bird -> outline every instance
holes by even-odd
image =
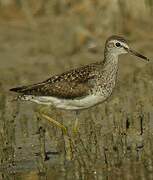
[[[105,101],[110,97],[112,93],[115,86],[118,72],[118,59],[119,55],[128,53],[136,56],[147,61],[150,61],[147,57],[137,52],[130,47],[127,41],[124,37],[116,35],[112,35],[106,40],[104,50],[104,56],[103,60],[94,62],[93,63],[76,68],[67,71],[57,75],[54,75],[48,79],[44,81],[34,84],[25,86],[21,86],[10,89],[10,91],[15,91],[13,92],[19,93],[19,99],[25,101],[29,101],[44,105],[53,106],[57,108],[79,112],[79,110],[86,109],[96,105]],[[59,125],[58,121],[54,123]]]

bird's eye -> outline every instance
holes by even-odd
[[[116,45],[116,47],[120,47],[122,45],[118,42],[114,45]]]

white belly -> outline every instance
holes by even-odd
[[[64,109],[71,110],[83,109],[88,108],[97,104],[104,101],[107,97],[96,95],[90,95],[85,97],[81,99],[72,99],[74,100],[68,99],[59,99],[55,97],[41,96],[36,96],[26,95],[28,96],[23,96],[22,99],[23,100],[31,101],[39,104],[50,105],[52,105],[58,108]]]

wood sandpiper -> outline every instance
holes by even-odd
[[[119,36],[113,35],[106,40],[104,52],[104,57],[103,61],[97,62],[78,68],[70,70],[59,75],[55,75],[48,79],[39,83],[27,86],[23,86],[10,89],[10,90],[15,92],[20,93],[19,99],[27,101],[31,101],[40,104],[48,105],[52,105],[58,108],[70,110],[76,110],[85,109],[91,107],[95,105],[103,102],[111,95],[115,85],[117,75],[118,67],[118,55],[123,54],[129,53],[139,57],[145,60],[149,61],[149,59],[135,51],[130,48],[127,42],[123,37]],[[48,116],[44,116],[48,118]]]

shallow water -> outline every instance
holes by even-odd
[[[48,121],[41,117],[37,112],[40,107],[38,105],[31,103],[13,101],[14,95],[8,91],[9,88],[24,84],[28,84],[41,81],[56,73],[60,73],[70,68],[95,61],[101,59],[104,41],[109,34],[103,32],[100,38],[96,37],[92,42],[98,44],[94,51],[89,51],[86,44],[76,44],[83,41],[76,41],[76,35],[74,30],[80,22],[72,16],[65,19],[58,17],[51,21],[42,19],[37,22],[38,29],[33,29],[28,26],[19,26],[7,23],[2,25],[0,31],[0,117],[0,179],[30,179],[59,179],[86,179],[90,180],[107,179],[135,179],[153,179],[153,145],[152,141],[153,135],[153,97],[152,93],[153,85],[153,66],[152,61],[148,63],[143,61],[139,61],[134,57],[128,56],[121,57],[118,80],[117,85],[113,94],[107,102],[87,110],[81,111],[79,115],[79,130],[76,135],[73,131],[75,116],[74,112],[58,110],[51,108],[45,112],[62,124],[69,130],[67,135]],[[132,46],[149,57],[151,57],[153,50],[152,39],[146,35],[142,34],[141,39],[129,36],[132,41]]]

